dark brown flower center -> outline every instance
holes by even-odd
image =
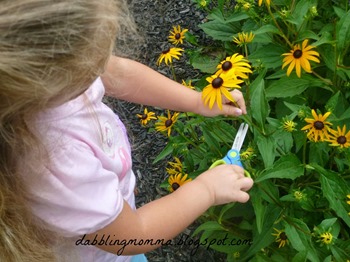
[[[347,141],[346,137],[344,136],[340,136],[337,138],[337,142],[342,145],[346,143]]]
[[[141,118],[142,120],[146,120],[148,117],[148,115],[147,114],[143,114]]]
[[[162,50],[162,54],[166,54],[170,52],[170,48],[167,49],[163,51]]]
[[[298,49],[299,50],[295,50],[293,53],[293,57],[298,59],[298,58],[302,57],[303,52],[302,51]]]
[[[171,186],[174,191],[178,189],[180,186],[179,184],[175,182],[175,184],[174,182]]]
[[[165,127],[170,127],[172,125],[173,121],[171,119],[167,119],[165,122]]]
[[[232,63],[229,61],[225,61],[222,65],[222,69],[223,71],[227,71],[231,69],[232,67]]]
[[[314,124],[314,128],[317,130],[321,130],[325,127],[324,126],[323,122],[319,121],[315,121]]]
[[[218,77],[216,78],[212,81],[212,86],[215,88],[220,88],[224,82],[222,78]]]
[[[286,234],[284,233],[286,232],[281,232],[280,235],[280,239],[283,240],[287,240],[288,238]]]
[[[180,33],[176,33],[174,37],[176,38],[174,39],[178,39],[177,40],[181,38],[181,34]]]

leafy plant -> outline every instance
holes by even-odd
[[[224,157],[231,145],[240,122],[244,121],[251,126],[241,155],[243,164],[256,183],[250,192],[251,198],[248,204],[230,204],[212,208],[200,218],[201,224],[195,233],[201,233],[201,241],[226,237],[233,239],[252,239],[251,245],[224,245],[214,244],[210,247],[227,254],[227,261],[350,261],[350,148],[350,22],[349,0],[261,0],[257,2],[252,0],[217,0],[205,1],[195,0],[197,6],[207,12],[207,21],[200,26],[211,43],[208,47],[189,32],[185,33],[187,44],[185,51],[192,66],[202,72],[201,78],[191,79],[197,90],[202,90],[208,85],[207,78],[216,73],[219,62],[234,54],[242,54],[250,63],[252,73],[246,78],[237,78],[242,80],[241,88],[248,106],[248,114],[237,119],[224,117],[208,118],[192,114],[180,114],[175,123],[171,123],[173,129],[165,149],[161,152],[156,161],[171,155],[181,160],[181,172],[192,178],[204,171],[216,160]]]

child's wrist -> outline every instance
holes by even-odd
[[[194,184],[192,185],[195,186],[203,193],[200,193],[200,195],[203,202],[204,200],[204,198],[207,197],[208,206],[210,207],[214,205],[215,205],[215,193],[211,186],[208,184],[206,180],[199,176],[190,183]]]

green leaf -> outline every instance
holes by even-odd
[[[266,118],[268,115],[269,111],[269,107],[266,98],[265,94],[264,81],[263,77],[264,78],[266,71],[264,71],[260,73],[260,74],[254,81],[251,85],[251,107],[252,117],[258,122],[259,126],[263,128],[265,125]]]
[[[343,54],[346,49],[350,44],[350,40],[349,42],[350,36],[350,11],[348,11],[339,21],[336,25],[336,34],[337,44],[337,48],[340,54]]]
[[[220,152],[221,152],[221,147],[219,143],[219,140],[215,139],[211,131],[206,128],[201,128],[201,129],[203,133],[204,140],[208,146],[211,151]]]
[[[154,164],[163,159],[169,155],[173,153],[173,145],[172,143],[168,143],[166,146],[158,155],[154,160],[152,163]]]
[[[309,164],[314,168],[320,173],[320,179],[322,191],[324,195],[328,201],[331,209],[350,227],[350,217],[347,210],[348,206],[346,202],[346,195],[350,192],[350,188],[348,184],[338,173],[325,169],[317,164]]]
[[[260,135],[259,134],[256,138],[256,142],[261,156],[263,160],[265,168],[268,168],[272,166],[275,158],[275,151],[276,147],[275,142],[272,138],[271,136],[267,137]]]
[[[193,232],[193,236],[197,235],[198,234],[202,231],[210,231],[221,230],[225,230],[222,225],[221,225],[216,221],[208,221],[204,223],[197,227],[195,231]]]
[[[299,78],[296,76],[285,76],[278,80],[273,82],[266,90],[266,97],[269,98],[279,98],[292,97],[300,94],[304,91],[309,87],[314,86],[319,86],[317,87],[323,86],[323,83],[319,80],[312,77],[304,76],[302,77],[304,78]]]
[[[278,28],[273,25],[269,24],[265,25],[264,25],[260,27],[255,31],[254,32],[253,31],[254,35],[264,34],[268,33],[279,34],[279,32]]]
[[[260,182],[267,179],[276,178],[291,179],[293,180],[300,176],[304,175],[304,168],[301,163],[298,157],[293,154],[289,154],[289,155],[282,156],[278,161],[276,161],[273,167],[269,169],[264,171],[255,181],[256,182]]]
[[[216,67],[220,62],[222,58],[223,57],[219,56],[214,57],[199,53],[192,53],[190,57],[190,62],[194,69],[198,69],[202,72],[205,73],[214,74],[217,69]]]
[[[239,32],[240,32],[240,27],[232,23],[227,24],[223,24],[222,22],[214,20],[215,21],[210,21],[206,23],[205,23],[198,26],[209,36],[216,40],[225,41],[232,41],[233,37],[233,35]]]
[[[257,64],[261,63],[264,67],[273,69],[282,66],[282,60],[283,60],[281,56],[286,50],[281,47],[277,45],[272,44],[268,44],[258,49],[249,56],[249,60],[252,62],[259,63]]]
[[[306,19],[306,16],[312,6],[316,6],[317,4],[315,0],[298,0],[295,8],[292,14],[291,18],[287,19],[290,22],[296,25],[297,29],[298,32],[304,23]]]
[[[307,251],[307,257],[310,261],[314,262],[318,262],[321,260],[319,260],[317,252],[314,246],[312,241],[311,236],[312,235],[307,225],[301,220],[296,218],[288,217],[288,219],[286,219],[285,226],[285,232],[293,248],[300,252]]]
[[[250,193],[252,195],[251,199],[254,210],[256,215],[256,220],[255,218],[257,229],[259,234],[261,234],[263,225],[264,223],[265,214],[266,210],[266,206],[263,204],[263,200],[260,194],[259,195],[259,190],[257,187],[253,187],[253,188]]]
[[[225,22],[226,23],[236,22],[249,18],[249,16],[245,13],[234,13],[234,14],[228,17]]]
[[[336,69],[336,63],[335,56],[336,58],[335,48],[330,45],[324,45],[318,47],[318,51],[320,55],[322,61],[324,62],[328,69],[330,69],[333,73]]]
[[[292,262],[307,262],[308,251],[307,250],[303,250],[296,254],[292,260]]]
[[[275,241],[275,237],[272,235],[273,229],[274,225],[275,227],[275,222],[280,215],[281,209],[280,207],[273,205],[269,205],[266,207],[265,218],[263,219],[264,223],[262,227],[263,229],[261,233],[258,232],[258,230],[254,230],[253,233],[253,244],[249,249],[248,251],[244,253],[242,257],[241,256],[240,261],[249,261],[248,259],[252,257],[262,249],[268,246]]]
[[[331,247],[331,251],[334,257],[334,261],[348,261],[349,257],[349,254],[345,251],[341,249],[335,245],[332,245]]]

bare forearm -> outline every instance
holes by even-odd
[[[182,85],[168,78],[148,67],[140,63],[127,59],[112,56],[107,66],[106,71],[102,76],[103,81],[106,89],[106,94],[120,99],[140,104],[159,107],[178,111],[195,112],[198,104],[201,99],[201,94]]]
[[[124,207],[122,212],[113,223],[96,233],[88,236],[87,239],[100,238],[102,235],[117,236],[113,238],[119,242],[124,241],[131,244],[125,246],[117,245],[110,245],[99,247],[112,253],[127,255],[147,252],[158,247],[155,243],[159,239],[163,244],[170,240],[180,233],[213,204],[213,197],[204,184],[196,180],[182,186],[175,192],[160,199],[153,201],[134,211],[127,206]],[[134,245],[130,240],[136,240],[136,243],[145,242],[141,245]],[[152,244],[146,244],[145,240],[153,240]]]

